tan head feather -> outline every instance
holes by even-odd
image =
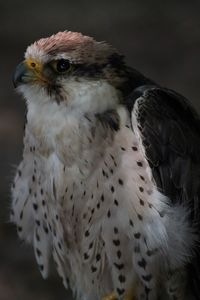
[[[82,35],[81,33],[68,31],[60,32],[47,38],[43,38],[37,41],[28,47],[25,57],[28,58],[32,57],[36,59],[39,57],[43,61],[47,60],[52,57],[56,59],[61,58],[66,58],[75,63],[89,63],[87,64],[96,63],[103,63],[108,56],[117,51],[108,44],[104,42],[96,42],[93,38],[86,36]]]

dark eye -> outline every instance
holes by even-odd
[[[63,73],[70,69],[70,62],[68,60],[64,59],[59,59],[61,60],[57,60],[56,63],[55,68],[56,66],[56,71],[60,73]]]

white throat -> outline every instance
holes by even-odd
[[[96,81],[76,81],[68,80],[65,84],[64,89],[66,89],[67,100],[59,103],[51,100],[48,96],[44,97],[44,90],[38,90],[36,94],[34,87],[24,86],[22,91],[27,99],[28,111],[27,117],[28,123],[28,127],[43,149],[40,153],[42,152],[48,155],[49,149],[56,153],[59,158],[64,164],[68,165],[81,159],[83,145],[89,147],[90,145],[85,145],[85,141],[91,133],[91,126],[95,127],[95,123],[89,124],[85,116],[86,114],[93,116],[95,122],[95,113],[101,113],[106,110],[116,108],[119,102],[119,95],[116,89],[104,80]]]

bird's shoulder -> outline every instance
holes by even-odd
[[[198,178],[194,175],[199,175],[199,171],[200,159],[199,155],[200,149],[200,120],[198,115],[186,99],[182,96],[171,90],[156,86],[142,86],[137,88],[129,95],[127,103],[133,117],[134,124],[138,129],[141,135],[146,154],[148,160],[158,187],[168,196],[175,201],[181,200],[177,193],[179,189],[183,190],[184,195],[188,200],[195,196],[199,195],[199,189],[195,185],[194,179],[192,184],[192,179]],[[199,186],[198,180],[196,183]]]

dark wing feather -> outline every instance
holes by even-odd
[[[200,120],[197,114],[189,104],[185,98],[178,94],[170,90],[156,86],[150,86],[144,85],[137,88],[128,96],[127,104],[130,114],[136,102],[138,107],[137,116],[138,125],[141,131],[143,143],[145,148],[147,158],[151,167],[154,179],[160,191],[169,197],[173,205],[177,203],[181,203],[189,208],[191,221],[196,227],[198,234],[200,233]],[[196,248],[196,255],[191,263],[188,267],[190,281],[190,287],[194,294],[195,299],[200,299],[200,256],[199,245]]]

